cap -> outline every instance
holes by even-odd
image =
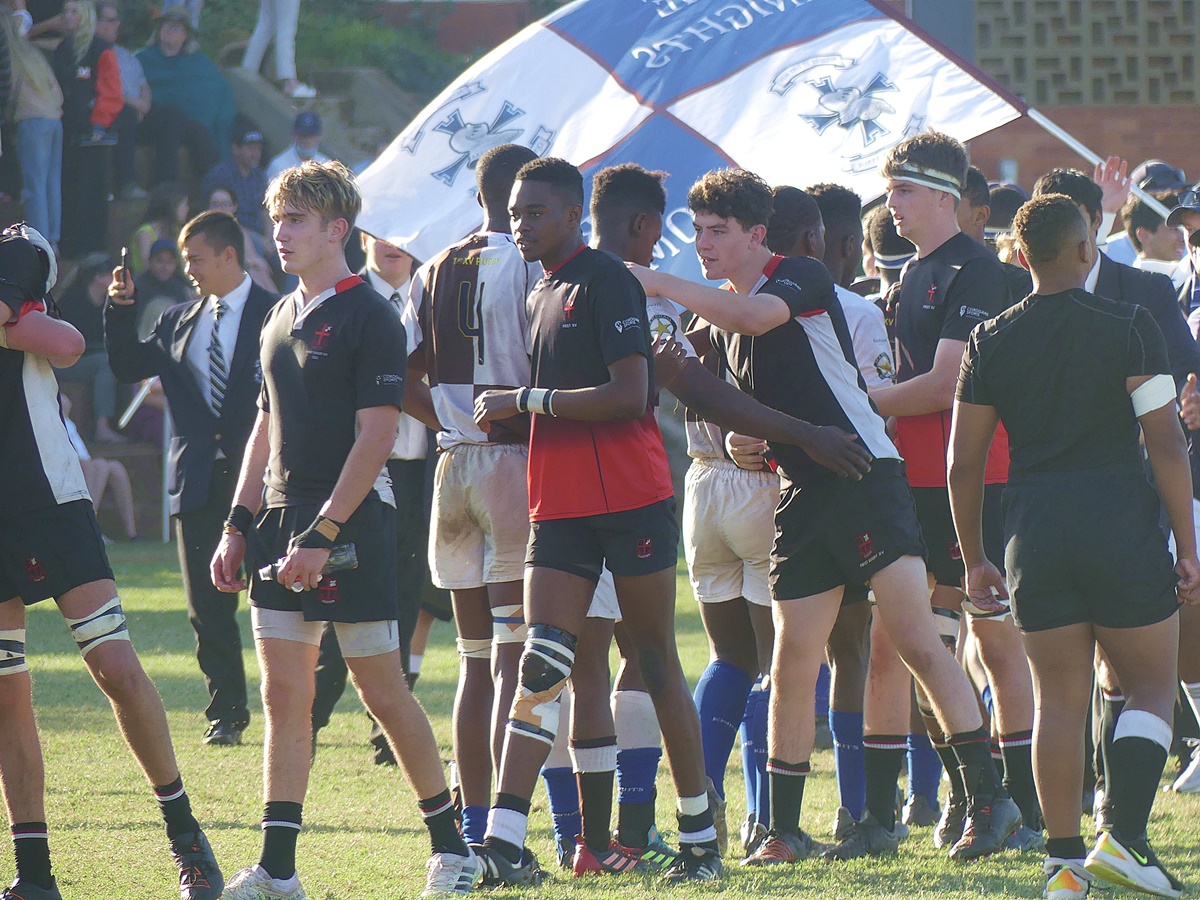
[[[50,266],[43,251],[38,246],[32,235],[42,236],[35,231],[24,226],[17,225],[5,230],[0,236],[0,300],[18,302],[41,299],[54,283],[50,278]]]
[[[1169,190],[1178,192],[1189,185],[1184,171],[1161,160],[1153,159],[1144,162],[1137,166],[1130,175],[1130,182],[1143,190],[1150,192]]]
[[[300,136],[312,136],[322,134],[322,124],[319,115],[313,112],[306,111],[298,114],[295,119],[293,129],[293,133]]]
[[[262,143],[264,139],[263,135],[256,125],[248,124],[233,130],[232,142],[241,145],[256,142]]]
[[[1180,194],[1177,205],[1170,212],[1166,219],[1167,227],[1181,227],[1183,214],[1190,212],[1200,213],[1200,182]]]
[[[174,255],[178,255],[178,248],[175,242],[168,238],[159,238],[154,241],[150,250],[149,257],[152,257],[161,252],[168,251]]]
[[[172,21],[184,25],[190,34],[194,34],[194,29],[191,14],[185,5],[180,4],[176,4],[167,7],[158,18],[154,20],[153,25],[156,30],[160,28],[165,21]]]

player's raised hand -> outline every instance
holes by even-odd
[[[1200,430],[1200,390],[1197,383],[1197,374],[1189,374],[1186,382],[1180,394],[1180,416],[1188,430]]]
[[[1195,557],[1180,557],[1175,566],[1175,571],[1180,579],[1176,586],[1177,595],[1180,602],[1190,605],[1200,604],[1200,564]]]
[[[872,456],[861,444],[857,443],[857,436],[848,433],[834,426],[821,426],[812,428],[812,433],[801,447],[813,460],[841,477],[859,480],[870,471]]]
[[[984,612],[998,612],[1007,608],[1008,593],[1004,577],[994,564],[985,559],[982,564],[968,567],[966,571],[966,585],[968,598],[973,605]]]
[[[1128,176],[1128,161],[1116,156],[1110,156],[1105,161],[1095,164],[1094,181],[1101,187],[1103,194],[1102,208],[1105,213],[1118,213],[1128,197],[1130,190],[1130,180]]]
[[[133,305],[135,301],[135,290],[128,270],[117,266],[112,272],[112,281],[108,288],[108,296],[113,305],[126,306]]]

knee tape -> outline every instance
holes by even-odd
[[[25,648],[26,629],[0,630],[0,676],[28,671]]]
[[[1154,714],[1144,710],[1126,708],[1119,716],[1113,734],[1113,743],[1125,738],[1140,738],[1151,741],[1169,752],[1172,741],[1172,725]]]
[[[521,659],[519,681],[508,724],[509,729],[553,746],[557,731],[561,693],[570,675],[574,661],[577,638],[564,630],[545,624],[530,625]]]
[[[932,609],[934,616],[935,628],[944,645],[953,653],[956,649],[961,615],[956,611],[936,607]]]
[[[81,655],[85,656],[99,645],[114,640],[130,641],[126,620],[119,598],[115,597],[88,616],[80,618],[67,617],[66,621],[79,648]]]
[[[524,618],[522,604],[497,606],[492,608],[494,643],[499,644],[514,644],[525,643],[527,636],[527,628]]]
[[[461,657],[475,659],[491,659],[492,639],[469,639],[458,637],[456,641],[458,652]]]
[[[1011,610],[1006,600],[1004,609],[996,611],[985,611],[974,605],[968,597],[964,596],[962,607],[963,612],[969,617],[969,621],[974,623],[985,622],[1002,622],[1011,617]]]
[[[611,706],[617,735],[618,747],[623,750],[649,747],[662,748],[662,739],[655,708],[649,694],[641,691],[619,690],[611,694]]]

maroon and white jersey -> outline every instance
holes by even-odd
[[[416,355],[424,362],[435,410],[444,429],[438,434],[439,447],[446,448],[459,444],[525,443],[529,436],[529,414],[491,423],[488,433],[478,428],[473,417],[475,397],[488,389],[509,389],[529,385],[531,342],[527,295],[542,275],[541,264],[524,262],[510,234],[482,231],[448,248],[418,270],[410,286],[409,303],[416,322],[413,334]]]

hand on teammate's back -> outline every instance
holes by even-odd
[[[857,436],[850,434],[835,426],[814,427],[811,437],[801,447],[815,462],[842,477],[859,480],[870,471],[872,456],[857,440]]]

